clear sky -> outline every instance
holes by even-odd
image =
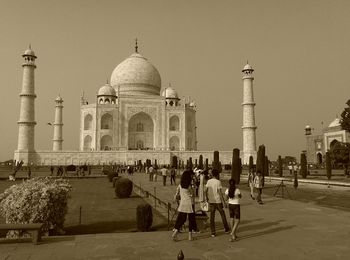
[[[348,75],[350,67],[350,1],[332,0],[255,1],[179,0],[174,1],[158,0],[124,0],[69,0],[59,1],[39,0],[27,1],[0,0],[0,85],[1,89],[0,116],[0,161],[12,158],[17,145],[19,110],[22,75],[22,55],[30,42],[38,57],[37,62],[35,89],[37,96],[35,103],[36,112],[35,145],[37,150],[52,149],[53,129],[46,123],[54,121],[54,100],[59,93],[64,100],[64,112],[63,146],[65,150],[78,150],[80,97],[83,90],[89,102],[93,103],[98,90],[110,76],[114,68],[134,51],[134,38],[139,38],[139,52],[155,65],[161,74],[163,88],[171,83],[181,96],[189,96],[197,102],[197,132],[199,150],[229,150],[242,147],[242,76],[241,71],[247,60],[255,69],[254,92],[256,104],[257,144],[265,144],[267,155],[274,161],[279,154],[298,156],[305,147],[304,128],[307,123],[320,132],[322,121],[326,127],[343,109],[350,96]]]

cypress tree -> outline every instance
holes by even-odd
[[[177,156],[173,156],[172,159],[172,165],[171,166],[176,168],[177,170],[178,160]]]
[[[189,169],[193,169],[193,166],[192,157],[189,157],[189,166],[188,164]]]
[[[279,154],[278,159],[278,171],[279,177],[282,177],[283,175],[283,165],[281,156]]]
[[[221,165],[219,163],[219,151],[214,151],[214,159],[213,163],[212,168],[218,170],[219,173],[221,173],[221,167],[220,167]]]
[[[199,169],[203,169],[203,157],[201,154],[199,157],[199,162],[198,167]]]
[[[242,167],[240,157],[240,150],[236,148],[234,149],[233,150],[232,162],[231,173],[231,178],[235,180],[236,184],[239,184],[240,182],[240,176]]]
[[[265,162],[265,147],[264,145],[260,145],[258,149],[257,158],[256,168],[256,172],[260,171],[262,173],[263,177],[263,182],[264,184],[264,179],[265,175],[264,174],[265,170],[264,166]]]
[[[300,162],[301,166],[300,171],[302,178],[306,178],[307,176],[307,163],[306,154],[304,153],[302,153],[300,158]]]
[[[206,158],[205,163],[205,169],[208,170],[209,169],[209,165],[208,158]]]
[[[254,167],[254,165],[253,156],[250,156],[249,159],[249,167],[248,168],[250,172]]]
[[[326,173],[328,180],[330,180],[332,176],[332,168],[330,154],[329,152],[326,152]]]

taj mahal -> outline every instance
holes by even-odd
[[[146,159],[156,160],[160,164],[169,164],[173,155],[182,160],[193,159],[202,155],[211,162],[213,158],[213,151],[197,151],[197,144],[196,103],[188,98],[180,99],[176,90],[171,85],[163,87],[160,74],[155,66],[139,52],[136,40],[134,53],[116,66],[106,84],[99,88],[94,102],[89,102],[83,95],[80,99],[80,114],[79,151],[63,150],[63,98],[59,96],[55,99],[55,108],[53,128],[53,150],[36,150],[34,132],[36,123],[35,118],[35,83],[34,76],[36,55],[31,48],[24,52],[22,91],[20,95],[21,103],[18,125],[18,147],[14,154],[14,159],[25,164],[42,165],[95,165],[116,163],[133,164],[137,162],[145,163]],[[240,152],[243,164],[249,163],[249,156],[256,158],[256,130],[254,109],[255,105],[253,94],[253,68],[247,63],[243,69],[243,124],[242,128],[243,136],[243,148]],[[232,155],[232,151],[220,151],[220,161],[224,164],[231,163]]]

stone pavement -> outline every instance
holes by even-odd
[[[234,242],[228,242],[229,235],[224,234],[219,215],[216,216],[219,228],[217,237],[211,239],[209,230],[204,230],[196,236],[196,241],[186,241],[187,234],[179,234],[180,242],[171,241],[171,231],[163,231],[88,235],[44,238],[43,242],[36,246],[29,243],[6,243],[0,242],[0,259],[127,259],[165,259],[175,259],[181,248],[184,253],[186,259],[253,259],[348,259],[350,254],[349,240],[350,236],[350,212],[321,207],[311,203],[306,203],[279,198],[263,196],[264,205],[259,205],[251,199],[248,193],[243,191],[241,210],[242,220],[238,230],[239,239]],[[156,182],[149,182],[147,174],[137,173],[131,177],[136,184],[141,186],[152,193],[155,186],[157,196],[166,201],[171,201],[176,186],[162,186],[161,178]]]

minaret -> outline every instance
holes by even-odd
[[[23,160],[25,164],[29,163],[29,153],[34,151],[34,129],[36,124],[35,120],[35,116],[34,103],[36,96],[34,89],[35,86],[34,81],[34,71],[36,67],[35,62],[36,57],[34,52],[29,45],[29,49],[25,51],[22,56],[24,59],[24,63],[22,64],[23,70],[22,90],[20,94],[20,117],[18,123],[19,130],[18,135],[18,152],[23,155],[17,159]]]
[[[251,154],[256,162],[256,135],[255,130],[256,132],[255,117],[254,108],[255,104],[253,94],[253,82],[254,78],[252,74],[254,70],[247,62],[242,71],[243,73],[243,101],[242,105],[243,109],[243,124],[242,128],[243,132],[243,164],[249,164],[249,158]]]
[[[62,149],[62,145],[63,141],[62,136],[63,125],[62,114],[63,107],[62,102],[63,104],[63,99],[62,99],[59,94],[58,96],[55,100],[56,105],[55,106],[55,120],[53,126],[54,130],[53,141],[53,151],[61,151]]]

